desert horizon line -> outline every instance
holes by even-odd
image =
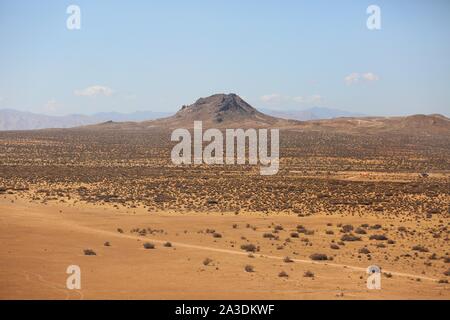
[[[129,115],[135,115],[141,113],[150,113],[171,116],[178,112],[181,109],[168,111],[161,111],[149,109],[138,109],[131,111],[125,112],[112,109],[107,111],[101,111],[90,113],[73,113],[55,114],[43,112],[29,111],[11,107],[0,108],[0,112],[5,111],[9,111],[21,113],[25,113],[42,116],[58,118],[74,116],[81,116],[90,117],[107,114],[122,115],[126,116]],[[339,116],[331,118],[316,118],[311,120],[331,119],[345,117],[358,118],[371,118],[381,117],[385,118],[404,117],[420,115],[431,116],[436,115],[450,118],[450,114],[446,114],[437,112],[432,112],[428,113],[409,113],[387,114],[367,114],[367,113],[351,116]],[[314,106],[309,108],[301,109],[264,108],[254,107],[259,111],[264,113],[269,112],[280,113],[307,112],[314,110],[323,110],[338,111],[351,113],[353,112],[338,108],[334,108]]]

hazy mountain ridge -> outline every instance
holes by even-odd
[[[210,97],[198,99],[195,103],[190,106],[183,106],[174,116],[182,118],[186,116],[199,120],[208,121],[212,119],[218,123],[224,120],[230,119],[229,113],[234,112],[234,120],[242,120],[244,115],[252,115],[260,121],[269,123],[273,122],[276,118],[290,120],[298,120],[302,121],[326,119],[331,119],[339,117],[352,117],[365,116],[362,114],[357,114],[341,110],[326,108],[316,107],[304,110],[277,110],[261,109],[259,111],[248,104],[238,96],[233,94],[229,95],[218,94]],[[28,112],[11,109],[0,109],[0,130],[29,130],[51,128],[67,128],[97,124],[105,122],[137,122],[167,118],[171,117],[173,113],[168,112],[138,111],[130,113],[110,112],[100,112],[92,115],[74,114],[63,116],[54,116]],[[203,115],[200,115],[200,109],[210,103],[218,103],[217,99],[225,99],[223,106],[213,112],[214,116],[208,111],[203,111]]]
[[[203,128],[257,128],[266,127],[303,132],[309,131],[334,132],[349,134],[393,134],[397,133],[411,135],[450,135],[450,119],[440,115],[415,115],[399,117],[353,117],[338,110],[330,109],[312,108],[311,112],[315,111],[319,116],[332,115],[339,115],[340,117],[328,119],[301,121],[281,118],[266,114],[257,110],[235,94],[216,94],[209,97],[198,99],[194,104],[182,106],[175,115],[165,118],[140,122],[128,122],[124,123],[110,122],[88,127],[92,129],[109,130],[145,130],[151,128],[192,128],[194,121],[203,121]]]
[[[267,114],[272,116],[286,119],[290,119],[303,121],[316,120],[328,119],[332,119],[340,117],[363,117],[368,116],[363,114],[350,112],[342,110],[322,107],[313,107],[308,109],[302,110],[279,110],[265,109],[261,109],[261,111]]]
[[[74,114],[63,116],[53,116],[9,109],[0,109],[0,130],[28,130],[52,128],[68,128],[95,124],[108,121],[115,121],[119,122],[130,121],[142,121],[155,119],[170,115],[170,113],[146,111],[138,111],[131,113],[105,112],[97,113],[93,115],[88,115]]]
[[[0,110],[0,130],[24,130],[48,128],[66,128],[75,127],[98,130],[143,130],[154,127],[167,129],[182,128],[192,128],[194,121],[202,121],[204,127],[217,128],[256,128],[267,127],[293,130],[298,131],[318,131],[363,134],[398,133],[414,135],[450,135],[450,119],[442,115],[415,115],[399,117],[371,117],[358,115],[348,112],[335,109],[321,108],[313,108],[301,111],[272,111],[262,112],[253,107],[236,94],[216,94],[211,96],[199,99],[191,105],[184,105],[174,114],[146,111],[140,111],[128,114],[116,113],[99,113],[91,116],[83,115],[73,115],[57,117],[10,110]]]

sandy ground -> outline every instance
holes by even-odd
[[[432,251],[414,256],[410,250],[411,238],[395,238],[395,244],[379,250],[369,239],[355,243],[347,243],[338,250],[330,249],[331,240],[339,241],[338,223],[350,223],[354,225],[381,223],[378,216],[316,215],[302,218],[293,215],[244,213],[238,215],[214,213],[150,213],[143,209],[131,209],[75,203],[41,203],[11,195],[3,195],[0,201],[0,299],[432,299],[450,299],[450,286],[437,280],[448,278],[443,275],[449,264],[439,259],[426,266],[427,256],[434,252],[439,256],[448,255],[448,246],[437,241],[424,242]],[[371,265],[378,265],[383,269],[382,290],[367,290],[365,269]],[[66,267],[77,264],[81,269],[81,290],[66,289]],[[400,217],[386,217],[382,222],[390,231],[401,225],[417,229],[428,227]],[[299,223],[316,232],[305,242],[304,235],[285,241]],[[262,234],[272,231],[275,224],[283,226],[279,233],[280,240],[265,239]],[[319,252],[333,257],[332,261],[317,262],[310,259],[310,254]],[[261,250],[250,255],[239,247],[246,243],[255,243]],[[150,228],[155,231],[144,236],[129,231],[135,228]],[[372,252],[370,258],[357,252],[365,244]],[[83,249],[93,249],[96,253],[95,257],[84,255]],[[155,243],[155,249],[144,249],[143,242]],[[394,258],[409,252],[413,258]],[[253,266],[254,272],[245,272],[245,265]],[[216,237],[206,229],[213,229],[222,236]],[[304,277],[306,271],[314,272],[314,277]],[[285,271],[289,277],[279,277],[280,271]],[[213,260],[207,266],[203,263],[206,258]],[[171,241],[172,247],[164,246],[165,241]],[[334,230],[334,235],[325,234],[329,229]],[[287,263],[283,260],[288,255],[292,261]],[[112,246],[103,246],[107,240]],[[440,222],[431,220],[430,225]],[[117,232],[120,227],[124,233]]]

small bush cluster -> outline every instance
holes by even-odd
[[[328,256],[325,254],[317,253],[313,253],[315,254],[311,254],[310,257],[311,260],[320,261],[328,260]]]
[[[87,249],[83,250],[85,255],[91,256],[96,255],[95,251],[94,251],[91,249]]]
[[[361,238],[352,234],[345,234],[341,237],[341,241],[351,241],[349,242],[356,241],[361,241]]]
[[[143,245],[144,248],[147,249],[154,249],[155,247],[155,245],[154,244],[149,242],[145,242]]]

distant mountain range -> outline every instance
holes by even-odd
[[[291,111],[280,111],[266,110],[260,111],[253,107],[236,94],[215,94],[209,97],[199,98],[194,104],[182,106],[175,114],[160,112],[143,111],[126,114],[113,112],[90,115],[51,116],[11,110],[0,110],[0,130],[25,130],[51,128],[64,128],[77,127],[88,130],[146,130],[152,128],[192,128],[194,120],[202,120],[204,128],[260,128],[265,127],[280,128],[286,130],[336,132],[363,134],[380,133],[386,134],[399,133],[411,135],[450,135],[450,119],[440,115],[414,115],[402,117],[369,117],[334,109],[322,108],[312,108],[307,110]]]
[[[92,115],[87,115],[75,114],[63,116],[53,116],[20,111],[9,109],[2,109],[0,112],[0,130],[27,130],[51,128],[68,128],[95,124],[109,121],[118,122],[127,122],[131,121],[136,122],[151,120],[168,117],[174,113],[163,112],[143,111],[139,111],[131,113],[107,112],[103,112]],[[301,121],[325,119],[331,119],[341,117],[359,117],[365,115],[334,109],[316,107],[304,110],[279,111],[275,110],[262,109],[260,114],[255,108],[254,113],[258,112],[261,117],[263,114],[274,117],[285,119],[301,120]],[[236,104],[246,104],[242,99]],[[230,99],[234,102],[239,99]],[[216,98],[221,95],[214,95]]]
[[[365,117],[366,115],[358,113],[354,113],[341,110],[322,107],[315,107],[304,110],[294,110],[282,111],[265,109],[261,109],[261,111],[272,116],[286,119],[290,119],[303,121],[316,120],[321,120],[332,119],[342,117]]]
[[[84,115],[76,114],[64,116],[52,116],[8,109],[2,109],[0,112],[0,130],[27,130],[51,128],[68,128],[82,126],[110,121],[121,122],[150,120],[168,116],[172,113],[145,111],[139,111],[131,113],[104,112],[91,115]]]
[[[300,132],[312,131],[351,134],[401,134],[410,136],[425,135],[437,135],[445,137],[450,136],[450,119],[438,114],[426,115],[415,115],[399,117],[371,117],[363,116],[353,117],[348,113],[331,109],[323,109],[313,108],[308,117],[328,117],[339,116],[337,118],[302,121],[277,117],[259,111],[246,102],[236,94],[216,94],[208,97],[200,98],[193,104],[182,106],[178,112],[171,116],[159,119],[136,122],[116,122],[110,121],[99,124],[84,127],[85,130],[110,130],[114,131],[123,130],[152,130],[156,128],[166,129],[185,128],[192,128],[195,120],[201,120],[204,128],[276,128]]]

